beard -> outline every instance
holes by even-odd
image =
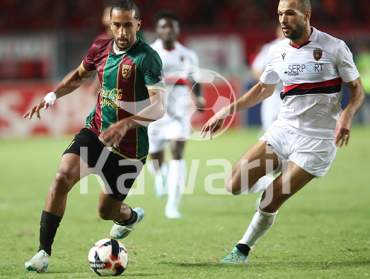
[[[289,34],[287,34],[284,36],[294,41],[295,40],[296,40],[300,39],[303,35],[305,27],[303,24],[301,25],[296,25],[298,26],[294,29],[291,29],[291,33]]]

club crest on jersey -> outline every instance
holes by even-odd
[[[132,70],[132,65],[124,64],[122,65],[122,69],[121,71],[123,79],[127,79],[126,80],[130,78]]]
[[[313,55],[315,60],[318,61],[322,58],[323,51],[321,50],[323,49],[317,48],[315,50],[314,48]]]

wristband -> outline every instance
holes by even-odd
[[[48,103],[48,106],[53,106],[57,98],[56,94],[53,92],[49,92],[49,93],[45,95],[44,100],[47,105]]]

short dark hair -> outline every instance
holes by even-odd
[[[113,9],[117,9],[126,11],[133,10],[135,11],[135,17],[136,19],[140,19],[141,18],[141,14],[139,9],[135,2],[131,0],[116,0],[118,1],[114,1],[109,5],[111,6],[111,10],[110,14],[112,15],[112,13]]]
[[[161,11],[156,14],[154,18],[154,23],[156,24],[162,19],[170,19],[178,22],[179,24],[180,22],[180,20],[178,16],[174,12],[169,10],[164,10],[166,11]]]
[[[299,0],[299,2],[298,0],[301,11],[305,12],[307,11],[311,11],[311,1],[309,0]]]

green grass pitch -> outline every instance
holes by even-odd
[[[129,196],[126,201],[133,206],[142,206],[146,212],[146,218],[124,242],[129,252],[129,266],[124,275],[128,278],[313,278],[370,278],[370,129],[358,127],[353,130],[350,146],[338,151],[337,157],[328,175],[309,184],[281,209],[276,224],[258,244],[251,255],[249,266],[222,266],[217,261],[229,251],[242,235],[254,212],[256,195],[247,196],[211,195],[205,191],[204,180],[207,174],[221,171],[217,166],[207,166],[206,160],[216,158],[229,160],[234,163],[258,138],[258,130],[246,130],[230,132],[210,142],[193,141],[188,144],[186,159],[200,159],[195,193],[184,197],[182,205],[183,219],[174,221],[166,220],[163,216],[165,200],[154,197],[152,179],[146,170],[145,194]],[[97,204],[99,187],[94,177],[89,178],[89,193],[81,195],[78,184],[70,194],[66,213],[57,235],[47,274],[29,274],[24,269],[24,261],[33,255],[38,243],[39,218],[49,184],[54,175],[61,154],[71,139],[34,138],[27,140],[0,140],[0,223],[0,278],[97,278],[88,268],[87,252],[96,240],[107,237],[112,223],[100,220],[97,213]],[[222,188],[224,183],[220,180],[216,186]]]

